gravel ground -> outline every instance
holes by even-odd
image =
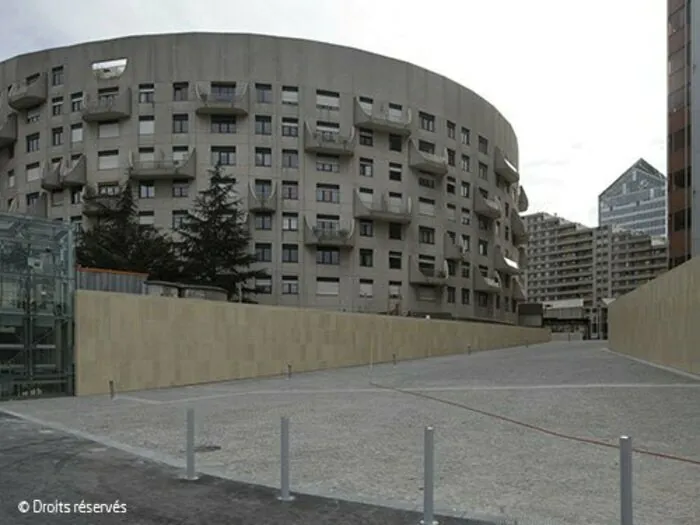
[[[195,406],[197,421],[197,445],[211,445],[221,449],[198,454],[198,468],[235,479],[272,485],[278,484],[278,431],[280,415],[291,417],[293,485],[297,491],[416,508],[422,503],[422,442],[424,425],[435,425],[437,481],[434,495],[440,511],[480,518],[498,516],[518,519],[519,525],[611,525],[619,522],[618,450],[557,437],[443,402],[447,400],[577,437],[594,438],[613,445],[621,434],[633,435],[634,446],[700,461],[700,382],[611,354],[592,342],[564,342],[379,366],[368,367],[298,374],[289,379],[253,380],[119,395],[114,401],[103,396],[4,403],[4,409],[177,458],[183,455],[184,406]],[[635,524],[640,525],[697,525],[700,519],[700,465],[635,454]],[[427,394],[439,400],[373,387],[371,383]]]

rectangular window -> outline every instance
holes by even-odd
[[[29,124],[35,123],[40,121],[41,119],[41,108],[39,107],[35,107],[37,108],[32,108],[27,110],[26,117],[26,122]]]
[[[64,134],[63,127],[58,127],[60,128],[53,128],[52,131],[52,146],[59,146],[63,144]]]
[[[435,130],[435,118],[434,116],[424,112],[419,112],[419,122],[420,128],[427,131],[434,132]]]
[[[282,198],[285,200],[298,200],[299,196],[299,192],[298,183],[295,181],[282,181]]]
[[[272,118],[269,116],[255,116],[255,135],[272,135]]]
[[[40,147],[40,133],[34,133],[26,136],[26,152],[29,153],[39,151]]]
[[[176,198],[184,198],[188,197],[189,193],[189,188],[190,184],[189,181],[184,180],[180,181],[175,180],[172,184],[172,196]]]
[[[139,94],[138,98],[140,103],[154,103],[155,99],[155,88],[154,84],[151,83],[147,84],[139,84]]]
[[[363,298],[369,298],[373,297],[373,280],[369,279],[360,279],[359,286],[359,296]]]
[[[360,129],[359,132],[359,141],[360,145],[366,146],[370,147],[373,146],[373,134],[372,130]]]
[[[470,290],[466,288],[462,288],[461,291],[461,301],[463,305],[469,305],[470,303]]]
[[[180,162],[184,161],[189,158],[189,150],[188,146],[173,146],[172,151],[172,157],[175,162]]]
[[[398,223],[389,223],[389,239],[398,240],[403,240],[403,228],[402,224]]]
[[[483,154],[488,154],[489,148],[488,140],[487,139],[480,135],[479,134],[478,141],[478,151]]]
[[[236,146],[211,146],[211,162],[213,166],[221,165],[224,166],[236,166]]]
[[[187,220],[189,215],[186,210],[174,210],[172,213],[172,229],[176,230],[180,229],[185,223]]]
[[[402,283],[400,282],[394,281],[390,281],[389,284],[389,297],[394,298],[399,298],[401,297],[401,293]]]
[[[255,283],[256,293],[261,294],[268,295],[272,293],[272,279],[267,277],[263,278],[256,278]]]
[[[456,162],[456,153],[455,151],[451,149],[447,149],[447,155],[448,165],[451,166],[455,166]]]
[[[340,265],[340,253],[339,249],[335,248],[318,248],[316,254],[316,260],[317,264],[322,265]]]
[[[254,226],[256,230],[272,230],[272,213],[257,213],[254,217]]]
[[[388,257],[388,263],[389,269],[398,270],[402,270],[402,253],[395,251],[390,251]]]
[[[211,117],[211,132],[214,133],[228,134],[232,134],[236,133],[236,126],[237,122],[235,116],[213,115]]]
[[[174,82],[173,85],[173,101],[184,101],[188,100],[189,83],[185,82]]]
[[[282,263],[299,263],[299,249],[298,245],[294,244],[282,244]]]
[[[360,236],[365,237],[373,237],[374,233],[374,225],[373,221],[369,220],[359,220],[359,232]]]
[[[461,197],[468,198],[470,197],[470,184],[467,182],[462,181],[460,187],[460,193]]]
[[[462,208],[461,213],[461,224],[466,226],[470,225],[471,222],[470,217],[471,219],[471,214],[470,210],[466,208]]]
[[[272,262],[272,244],[268,243],[255,243],[255,256],[257,262]]]
[[[316,170],[323,172],[339,172],[340,165],[340,161],[339,157],[335,156],[317,154],[316,159]]]
[[[189,123],[188,114],[174,114],[172,118],[173,118],[173,122],[172,131],[175,134],[184,134],[188,133],[189,127]]]
[[[273,95],[272,86],[269,84],[259,84],[259,83],[255,85],[256,91],[256,102],[269,104],[273,103]]]
[[[427,227],[421,226],[419,228],[419,242],[423,244],[435,244],[435,229]]]
[[[478,177],[484,180],[488,180],[488,167],[486,164],[479,162],[478,167]]]
[[[299,126],[297,118],[287,117],[282,117],[282,126],[281,130],[283,136],[290,137],[297,137],[299,132]]]
[[[446,123],[447,134],[448,138],[453,139],[455,139],[456,135],[456,125],[454,122],[448,121]]]
[[[71,94],[71,112],[78,112],[82,110],[83,104],[83,92],[79,92]]]
[[[282,220],[282,227],[283,231],[298,231],[299,221],[297,213],[283,213]]]
[[[51,107],[51,111],[53,116],[58,116],[62,114],[63,104],[63,97],[54,97],[53,99],[52,97]]]
[[[155,186],[153,182],[141,182],[139,185],[139,199],[151,199],[155,198]]]
[[[155,219],[154,212],[150,211],[139,212],[139,225],[144,226],[153,226],[155,223]]]
[[[98,129],[98,138],[114,138],[119,137],[120,133],[120,125],[118,121],[113,121],[109,122],[104,122],[99,124]]]
[[[339,203],[340,199],[340,188],[338,185],[326,184],[320,184],[320,183],[316,185],[316,198],[317,202]]]
[[[435,216],[435,200],[421,197],[418,202],[418,213],[422,215]]]
[[[402,152],[403,139],[400,135],[396,135],[390,134],[389,137],[389,150],[396,152]]]
[[[455,303],[456,299],[456,290],[454,287],[450,286],[448,287],[447,288],[447,303],[451,304]]]
[[[372,159],[360,158],[359,163],[359,172],[361,176],[368,177],[373,177],[373,171],[374,165]]]
[[[435,154],[435,144],[427,141],[419,140],[418,143],[418,147],[419,151],[433,155]]]
[[[299,295],[299,284],[297,276],[282,276],[282,295]]]
[[[461,143],[464,145],[470,145],[470,130],[462,126],[461,131]]]
[[[119,154],[118,150],[110,150],[108,151],[102,151],[98,152],[98,170],[114,169],[119,167]]]
[[[144,162],[149,163],[155,161],[155,149],[151,147],[142,147],[144,148],[139,148],[138,153],[138,157],[140,162]]]
[[[389,163],[389,180],[399,182],[402,180],[402,165],[395,163]]]
[[[272,150],[269,148],[255,148],[255,166],[260,167],[272,167]]]
[[[488,256],[488,241],[479,238],[478,243],[478,251],[479,255],[484,256]]]
[[[293,86],[282,86],[282,105],[298,105],[299,99],[299,92],[297,87]]]
[[[321,109],[338,110],[340,106],[340,94],[336,92],[327,91],[321,90],[316,90],[316,106]]]
[[[139,119],[139,135],[151,135],[155,133],[155,122],[153,116],[140,116]]]
[[[462,155],[461,158],[461,167],[462,171],[466,172],[470,172],[471,170],[471,166],[470,157],[467,155]]]
[[[105,183],[99,184],[98,182],[98,194],[108,196],[114,196],[118,194],[120,190],[119,183]]]
[[[299,155],[297,150],[282,150],[282,167],[290,169],[298,169],[299,165]]]
[[[373,249],[368,249],[363,248],[359,250],[359,267],[373,267]]]
[[[63,85],[64,81],[64,69],[62,66],[58,66],[51,69],[51,86],[58,86]]]
[[[30,182],[40,180],[42,175],[41,170],[41,163],[33,163],[26,166],[26,178],[27,182]]]

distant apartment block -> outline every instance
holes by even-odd
[[[667,189],[666,177],[643,159],[639,159],[598,196],[598,226],[614,226],[628,230],[641,232],[653,236],[665,236],[667,232],[667,203],[666,199]]]
[[[523,282],[529,302],[547,303],[557,301],[583,299],[583,305],[591,323],[590,337],[600,338],[603,312],[611,300],[631,291],[658,276],[667,269],[668,247],[664,237],[653,237],[643,233],[629,231],[611,226],[588,227],[547,213],[535,213],[523,217],[529,237]]]

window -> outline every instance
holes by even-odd
[[[456,290],[453,286],[448,286],[447,289],[447,303],[452,304],[456,302]]]
[[[479,162],[478,169],[478,177],[484,180],[488,180],[488,167],[486,164]]]
[[[369,220],[359,220],[359,235],[363,237],[373,237],[374,233],[374,225],[373,221]]]
[[[435,154],[435,144],[432,143],[427,141],[419,140],[418,143],[418,147],[419,151],[433,155]]]
[[[282,196],[283,200],[298,200],[299,192],[298,183],[295,181],[282,181]]]
[[[360,97],[359,98],[359,103],[362,108],[368,115],[372,115],[373,111],[373,99],[369,97],[362,96]]]
[[[172,131],[175,134],[184,133],[188,133],[189,124],[188,115],[186,114],[174,114],[172,118],[173,118],[173,122]]]
[[[390,281],[389,284],[389,296],[392,298],[397,298],[401,297],[401,289],[402,285],[401,282],[394,281]]]
[[[30,193],[26,195],[25,199],[27,207],[29,208],[37,204],[39,200],[39,193],[37,192],[35,193]]]
[[[435,130],[435,118],[434,116],[424,112],[419,112],[419,122],[420,128],[427,131],[434,132]]]
[[[220,101],[234,101],[236,96],[236,84],[232,83],[212,82],[210,85],[210,92],[211,96]]]
[[[35,107],[37,108],[32,108],[27,110],[26,117],[26,122],[29,124],[39,122],[41,119],[41,108],[39,107]]]
[[[359,250],[359,263],[360,267],[373,267],[373,249],[363,249],[365,248]]]
[[[236,146],[211,146],[211,162],[213,166],[221,165],[232,166],[236,165]]]
[[[272,213],[257,213],[254,217],[254,226],[256,230],[272,230]]]
[[[41,170],[41,164],[37,162],[38,163],[31,163],[26,166],[26,179],[28,183],[33,181],[40,180],[42,175]]]
[[[461,291],[461,303],[464,305],[469,305],[470,303],[470,290],[466,288],[462,288]]]
[[[282,244],[282,263],[299,263],[299,250],[298,245],[294,244]]]
[[[373,146],[373,131],[365,129],[359,129],[359,141],[360,145],[369,146]]]
[[[70,191],[70,200],[71,204],[80,204],[82,201],[82,189],[76,188],[72,188]]]
[[[324,155],[318,154],[316,157],[316,170],[324,172],[339,172],[340,160],[338,156]]]
[[[448,177],[445,189],[446,193],[455,195],[456,191],[456,182],[454,178],[452,177]]]
[[[419,178],[419,186],[431,189],[435,189],[436,185],[435,179],[431,178]]]
[[[40,133],[35,133],[30,135],[26,136],[26,152],[29,153],[39,151],[40,147]]]
[[[478,292],[478,290],[475,294],[477,301],[477,305],[480,307],[484,308],[488,307],[488,299],[489,297],[487,293],[483,292]]]
[[[255,148],[255,165],[259,167],[271,167],[272,163],[272,150],[269,148]]]
[[[359,172],[361,176],[368,177],[373,177],[373,160],[365,158],[360,158],[359,165]]]
[[[340,131],[340,126],[337,122],[332,122],[316,121],[316,133],[320,135],[323,140],[328,140],[333,141]]]
[[[272,118],[269,116],[255,116],[255,134],[260,135],[272,135]]]
[[[359,296],[363,298],[369,298],[373,297],[373,280],[369,279],[360,279],[359,284]]]
[[[118,150],[110,150],[108,151],[102,151],[98,152],[98,170],[114,169],[119,167],[119,154]]]
[[[317,264],[322,265],[340,265],[340,252],[338,248],[318,248],[316,254],[316,260]]]
[[[155,124],[153,116],[140,116],[139,119],[139,135],[149,135],[154,134],[155,130]]]
[[[255,256],[257,262],[272,262],[272,245],[269,243],[255,243]]]
[[[174,210],[172,213],[172,229],[176,230],[180,229],[185,223],[187,220],[189,215],[186,210]]]
[[[488,241],[481,239],[479,239],[478,244],[478,251],[479,255],[484,256],[488,256]]]
[[[419,242],[423,244],[435,244],[435,229],[427,227],[421,226],[419,228]]]
[[[470,277],[470,263],[468,262],[463,262],[462,265],[461,272],[462,278],[469,279]]]
[[[461,197],[468,198],[470,197],[470,184],[467,182],[462,181],[461,184],[460,189],[460,193]]]
[[[140,162],[151,162],[155,161],[155,152],[154,148],[150,147],[142,147],[144,148],[139,148],[138,153],[138,157]]]
[[[297,87],[289,86],[282,86],[282,104],[285,105],[294,105],[294,106],[298,105],[299,99],[299,93]]]
[[[189,181],[184,180],[180,181],[175,180],[172,184],[172,196],[178,198],[184,198],[188,197],[189,193],[189,187],[190,185]]]
[[[282,295],[298,295],[299,291],[299,285],[297,276],[282,276]]]
[[[232,134],[236,133],[236,116],[211,115],[211,132],[214,133],[228,134]]]
[[[396,240],[403,240],[403,226],[399,223],[389,223],[389,239]]]
[[[268,103],[268,104],[273,102],[273,97],[272,86],[269,84],[255,84],[256,92],[256,102],[259,103]]]
[[[139,199],[151,199],[155,198],[155,187],[153,182],[141,182],[139,185]]]
[[[120,133],[120,125],[118,121],[111,121],[109,122],[104,122],[99,124],[98,129],[98,138],[114,138],[119,137]]]
[[[51,69],[51,86],[58,86],[63,85],[64,81],[64,69],[62,66],[58,66]]]
[[[53,99],[52,97],[51,107],[51,111],[53,116],[58,116],[62,114],[63,102],[63,97],[54,97]]]
[[[488,154],[489,147],[487,139],[480,135],[479,134],[478,141],[478,151],[483,154]]]
[[[390,134],[389,137],[389,151],[400,152],[402,151],[403,138],[399,135],[396,135]]]
[[[139,225],[144,226],[153,226],[155,223],[155,219],[154,212],[150,211],[144,212],[139,212]]]
[[[255,283],[256,293],[268,295],[272,293],[272,279],[268,277],[262,278],[256,278]]]
[[[299,155],[297,150],[282,150],[282,167],[292,169],[298,169],[299,165]]]
[[[340,97],[339,93],[335,92],[320,90],[316,90],[316,106],[321,109],[338,110],[340,106]]]
[[[299,221],[297,213],[283,213],[282,220],[282,231],[298,231]]]
[[[340,188],[338,185],[326,184],[322,184],[320,183],[316,185],[316,198],[317,202],[340,203]]]
[[[154,84],[139,84],[139,103],[153,103],[155,99],[155,88]]]
[[[421,197],[418,202],[418,213],[422,215],[435,216],[435,200]]]
[[[298,122],[298,118],[286,117],[282,117],[282,135],[289,137],[297,137],[299,128]]]
[[[446,211],[447,219],[451,221],[456,221],[456,206],[453,204],[447,204],[446,207]]]
[[[397,251],[390,251],[388,255],[388,263],[389,269],[399,270],[402,269],[402,253]]]
[[[470,172],[471,170],[471,166],[470,157],[467,155],[462,155],[461,158],[461,167],[462,171],[466,172]]]
[[[339,296],[339,278],[317,277],[316,282],[316,294],[324,296]]]
[[[394,181],[400,182],[402,179],[402,165],[395,163],[389,163],[389,180]]]
[[[59,146],[63,144],[64,135],[64,131],[62,127],[58,127],[60,128],[53,128],[52,131],[52,146]]]
[[[82,110],[83,104],[83,92],[79,92],[71,94],[71,112],[78,112]]]
[[[451,166],[455,166],[456,160],[456,153],[455,151],[451,149],[447,149],[447,155],[448,165]]]
[[[461,143],[464,145],[470,145],[470,130],[462,126],[461,131]]]
[[[173,85],[173,101],[184,101],[188,100],[189,83],[185,82],[174,82]]]
[[[187,160],[189,157],[189,150],[188,146],[173,146],[172,151],[172,157],[175,162],[181,162]]]
[[[118,194],[120,190],[120,187],[118,183],[104,183],[102,184],[98,184],[98,194],[108,196],[114,196]]]

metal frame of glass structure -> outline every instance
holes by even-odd
[[[16,214],[0,213],[0,399],[73,394],[74,358],[74,301],[76,279],[74,229],[72,224]]]

